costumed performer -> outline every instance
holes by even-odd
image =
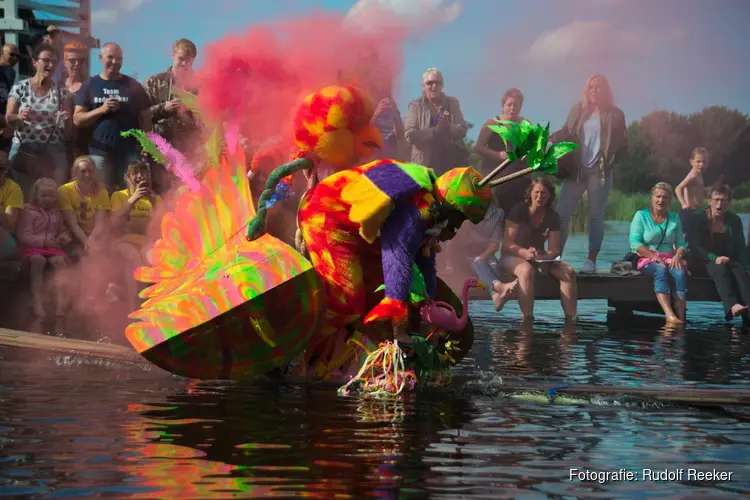
[[[419,268],[426,282],[428,295],[434,298],[436,289],[435,256],[439,241],[449,241],[466,219],[476,224],[484,218],[491,199],[490,186],[478,187],[481,175],[471,167],[456,168],[437,178],[433,170],[419,165],[386,160],[380,160],[331,175],[310,189],[301,199],[298,217],[298,223],[312,263],[323,282],[327,297],[327,307],[323,326],[307,353],[320,356],[335,352],[342,339],[331,340],[330,336],[353,324],[365,315],[367,295],[380,283],[385,283],[385,298],[364,316],[365,324],[387,319],[392,322],[394,339],[406,356],[413,356],[412,341],[407,332],[408,304],[414,264]]]

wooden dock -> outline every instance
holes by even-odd
[[[86,356],[141,364],[148,364],[146,360],[131,348],[114,344],[71,339],[22,331],[0,328],[0,347],[5,347],[38,350],[57,354]]]
[[[608,271],[599,271],[593,274],[577,274],[578,300],[607,300],[609,307],[614,309],[615,314],[626,316],[636,311],[655,313],[662,313],[653,291],[653,280],[649,277],[632,275],[628,276],[613,275]],[[712,279],[700,277],[688,277],[688,302],[721,302]],[[559,282],[550,276],[537,274],[535,285],[535,300],[551,300],[560,301]],[[439,274],[454,290],[460,296],[465,276],[447,274]],[[469,296],[469,300],[490,300],[487,292],[481,289],[471,289]],[[511,281],[513,277],[505,276],[502,281]]]

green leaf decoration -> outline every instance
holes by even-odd
[[[146,133],[139,129],[131,129],[129,130],[120,132],[122,137],[134,137],[140,145],[143,151],[150,155],[154,160],[163,165],[167,165],[168,161],[161,152],[153,141],[148,137]]]
[[[547,145],[549,141],[550,129],[549,122],[544,126],[540,124],[533,125],[525,119],[518,123],[505,120],[495,120],[498,125],[489,125],[488,128],[499,135],[502,139],[507,149],[514,149],[507,152],[509,160],[514,161],[520,158],[524,158],[529,168],[536,172],[541,172],[552,174],[557,173],[557,160],[563,156],[575,150],[580,145],[570,142],[566,142],[554,144],[548,150]]]

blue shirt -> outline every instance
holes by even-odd
[[[109,153],[125,154],[137,151],[137,142],[132,138],[122,138],[120,132],[139,127],[139,114],[150,106],[149,99],[141,84],[134,79],[125,75],[117,80],[104,80],[99,74],[84,82],[76,96],[75,105],[83,107],[90,111],[100,106],[109,98],[115,98],[121,101],[118,111],[109,113],[101,117],[90,128],[91,136],[89,142],[89,154],[99,155]]]

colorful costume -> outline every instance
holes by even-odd
[[[456,168],[438,178],[430,168],[388,160],[353,166],[381,143],[378,131],[369,124],[373,110],[368,98],[352,87],[336,86],[323,88],[307,97],[295,114],[293,135],[297,158],[271,172],[255,208],[245,173],[245,157],[235,130],[217,125],[206,146],[210,166],[197,179],[184,158],[159,136],[131,130],[146,151],[163,161],[190,188],[180,191],[175,209],[161,219],[162,237],[154,246],[151,266],[138,269],[135,278],[152,284],[140,295],[148,300],[130,316],[135,321],[126,329],[126,337],[145,358],[175,374],[202,379],[240,379],[267,373],[290,362],[301,352],[322,360],[311,373],[324,366],[322,377],[364,350],[363,336],[375,341],[392,339],[393,329],[377,321],[385,319],[399,326],[406,320],[415,263],[424,278],[428,295],[448,301],[458,310],[462,302],[436,277],[435,254],[438,241],[453,236],[442,233],[468,220],[476,224],[484,218],[491,198],[490,187],[505,180],[489,181],[497,172],[483,179],[472,167]],[[266,232],[267,214],[275,202],[290,196],[289,177],[297,171],[313,172],[320,160],[339,170],[307,191],[299,204],[298,223],[310,260]],[[414,380],[414,374],[440,368],[434,348],[431,357],[437,361],[422,365],[423,371],[405,373],[397,344],[387,342],[350,366],[362,369],[352,380],[370,380],[369,389],[397,393]],[[518,154],[528,155],[529,169],[509,177],[547,169],[562,154],[559,144],[544,152],[548,130],[522,123],[499,131],[501,136],[511,134]],[[363,349],[348,346],[338,356],[330,344],[348,336]],[[386,375],[367,378],[363,371],[375,362]],[[471,346],[471,325],[460,340],[463,355]],[[376,289],[385,281],[385,297],[376,305]],[[425,346],[423,338],[413,344]]]
[[[386,288],[385,298],[365,316],[364,324],[387,318],[397,324],[406,320],[413,265],[416,263],[426,281],[428,294],[434,297],[436,280],[435,247],[443,224],[441,204],[451,205],[474,223],[483,220],[491,195],[489,188],[478,189],[475,185],[482,177],[471,167],[454,169],[437,179],[432,170],[418,165],[382,160],[340,172],[325,179],[304,196],[299,209],[299,225],[314,267],[324,282],[328,306],[321,334],[324,338],[364,316],[366,295],[372,292],[379,283],[380,268]],[[367,285],[365,277],[372,277],[371,286]],[[364,270],[363,262],[369,264]]]

